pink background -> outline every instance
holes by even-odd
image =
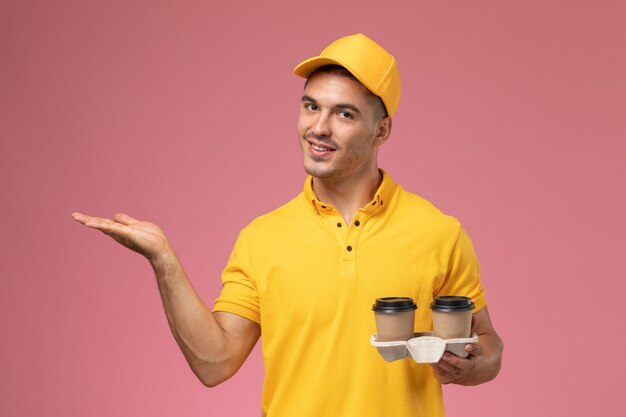
[[[400,183],[462,220],[478,250],[492,318],[506,345],[503,371],[496,381],[477,387],[445,387],[448,416],[580,416],[620,414],[625,339],[621,298],[625,290],[626,208],[626,7],[624,1],[322,1],[307,3],[288,1],[207,2],[203,1],[1,1],[0,6],[0,183],[1,187],[0,326],[3,332],[0,360],[0,416],[156,416],[259,415],[263,367],[258,346],[237,375],[219,387],[207,390],[192,375],[169,332],[152,274],[145,260],[70,220],[71,211],[110,216],[119,211],[158,222],[168,233],[201,297],[211,304],[221,288],[219,278],[237,234],[252,219],[286,201],[301,190],[304,176],[295,130],[302,80],[292,75],[292,67],[338,37],[362,31],[386,46],[399,60],[404,89],[390,142],[381,151],[380,163]]]

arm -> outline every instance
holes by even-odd
[[[477,385],[491,380],[497,376],[501,367],[503,344],[492,325],[487,308],[485,307],[473,315],[472,329],[479,337],[478,343],[465,345],[465,349],[470,355],[466,358],[461,358],[449,352],[445,352],[441,360],[436,364],[432,365],[435,375],[440,382],[444,384],[453,383],[463,385]]]
[[[226,380],[236,372],[245,360],[260,336],[260,327],[257,323],[236,315],[224,312],[212,313],[200,299],[190,283],[182,266],[162,230],[152,223],[139,221],[123,214],[116,215],[113,220],[88,216],[75,212],[72,217],[82,225],[102,231],[124,246],[146,257],[154,270],[168,323],[175,339],[191,368],[204,385],[213,387]]]

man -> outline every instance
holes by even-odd
[[[372,40],[360,34],[333,41],[321,54],[296,66],[296,74],[306,78],[298,125],[305,170],[309,174],[302,193],[279,209],[258,218],[242,230],[222,277],[223,288],[212,313],[195,293],[164,233],[156,225],[119,214],[110,220],[75,213],[73,218],[87,226],[98,229],[125,246],[146,256],[154,269],[171,331],[194,372],[206,386],[215,386],[236,373],[261,335],[266,371],[262,404],[263,416],[443,416],[441,383],[478,384],[496,377],[500,367],[502,343],[491,324],[472,245],[456,219],[443,214],[426,201],[402,189],[377,165],[377,150],[389,137],[400,94],[400,80],[395,58]],[[387,296],[410,296],[417,302],[416,331],[431,329],[430,303],[436,295],[465,295],[474,301],[473,330],[479,337],[478,343],[466,345],[467,359],[446,353],[440,362],[429,367],[406,359],[387,364],[367,342],[376,328],[370,307],[376,298]]]

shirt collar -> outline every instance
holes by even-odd
[[[385,170],[379,169],[382,175],[382,181],[372,200],[362,208],[365,211],[371,212],[383,209],[388,202],[390,202],[392,196],[397,186]],[[318,199],[313,190],[313,177],[309,175],[305,181],[303,195],[308,204],[318,213],[328,212],[334,210],[333,206],[323,202]]]

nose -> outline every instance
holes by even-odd
[[[329,120],[328,115],[321,112],[316,115],[315,121],[314,119],[311,129],[312,132],[315,136],[320,137],[330,136],[331,132]]]

